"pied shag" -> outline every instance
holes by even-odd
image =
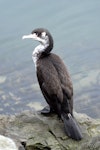
[[[53,53],[51,53],[51,51],[53,48],[53,39],[51,35],[47,29],[40,28],[36,28],[38,29],[33,30],[31,34],[27,35],[25,35],[22,37],[23,39],[30,38],[40,42],[40,43],[34,50],[32,54],[32,57],[36,67],[36,72],[38,81],[43,95],[49,105],[49,109],[48,107],[46,107],[40,112],[43,114],[54,112],[61,118],[64,123],[66,134],[73,139],[77,140],[81,140],[82,138],[82,134],[80,130],[79,126],[73,115],[73,87],[71,79],[68,71],[65,65],[61,59],[60,57]]]

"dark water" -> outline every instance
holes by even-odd
[[[41,109],[41,107],[45,105],[45,101],[40,92],[37,82],[35,72],[35,68],[31,56],[33,50],[37,43],[30,40],[21,41],[23,40],[21,39],[24,34],[29,34],[34,28],[41,27],[47,28],[53,36],[55,43],[53,52],[61,56],[65,63],[68,67],[73,80],[74,90],[74,109],[78,112],[87,114],[92,117],[96,118],[100,118],[100,0],[86,0],[82,1],[78,0],[74,1],[65,0],[61,1],[39,0],[21,1],[19,0],[15,1],[11,0],[8,1],[4,0],[0,0],[0,114],[12,114],[21,112],[25,110],[34,109]]]

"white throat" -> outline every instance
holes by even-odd
[[[42,53],[43,52],[44,52],[46,48],[47,48],[49,44],[44,44],[46,45],[41,44],[37,46],[34,50],[32,54],[32,58],[36,68],[37,64],[37,61],[40,57]]]
[[[40,46],[39,44],[34,50],[32,54],[32,58],[35,64],[35,67],[37,65],[37,61],[40,57],[41,55],[46,49],[49,45],[49,38],[47,34],[46,36],[46,32],[42,32],[41,35],[41,37],[37,37],[39,36],[35,33],[27,35],[25,35],[21,38],[24,39],[30,38],[40,42]]]

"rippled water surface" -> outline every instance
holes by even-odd
[[[74,87],[74,110],[81,113],[85,113],[92,117],[96,118],[100,118],[100,0],[86,0],[82,1],[78,0],[74,1],[65,0],[61,1],[38,0],[22,1],[19,0],[15,1],[12,0],[8,1],[4,0],[0,0],[0,64],[0,114],[10,114],[19,113],[25,110],[41,109],[45,105],[45,101],[39,89],[35,73],[35,68],[31,56],[33,50],[38,43],[31,40],[22,40],[22,36],[25,34],[29,34],[34,28],[41,27],[47,28],[53,36],[55,44],[53,52],[61,56],[63,60],[68,67],[71,75]]]

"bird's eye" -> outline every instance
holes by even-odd
[[[35,33],[39,38],[41,36],[41,32],[35,32]]]
[[[38,32],[34,32],[37,36],[38,36]]]

